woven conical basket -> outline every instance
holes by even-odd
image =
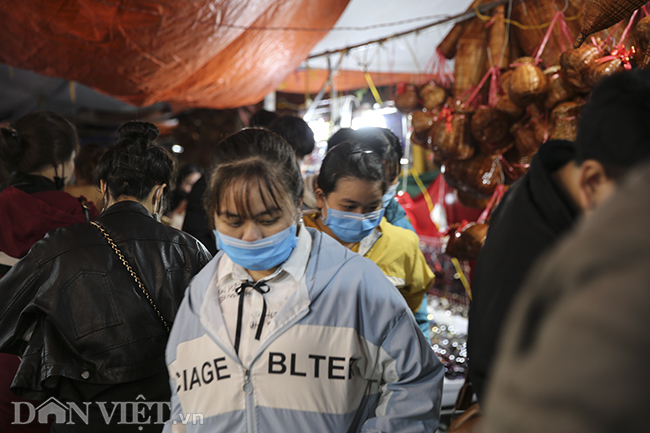
[[[634,12],[645,4],[648,0],[586,0],[584,10],[583,24],[579,34],[574,44],[574,48],[580,47],[586,38],[594,33],[608,28],[622,20],[630,17]]]

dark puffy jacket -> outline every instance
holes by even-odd
[[[469,314],[468,350],[469,376],[479,401],[483,400],[490,379],[493,362],[498,352],[498,341],[502,334],[504,322],[509,313],[513,301],[520,293],[522,282],[540,255],[549,248],[565,233],[570,229],[577,216],[575,207],[555,183],[551,173],[557,169],[557,146],[552,141],[542,145],[532,160],[530,169],[527,174],[512,185],[492,214],[486,240],[477,260],[474,272],[472,287],[473,296]],[[569,162],[560,158],[562,165]]]
[[[56,394],[56,387],[60,377],[90,384],[116,384],[145,378],[166,371],[164,355],[168,334],[159,318],[122,263],[97,228],[89,224],[79,224],[53,230],[0,280],[0,351],[23,356],[11,390],[24,397],[41,399]],[[191,278],[211,259],[211,255],[199,241],[187,234],[156,222],[145,208],[137,202],[125,201],[113,205],[97,219],[118,245],[153,298],[162,315],[169,321],[173,320]]]

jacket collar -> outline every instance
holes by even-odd
[[[527,177],[530,186],[529,190],[532,194],[531,198],[536,207],[543,216],[544,220],[548,222],[555,230],[562,231],[573,223],[578,213],[571,201],[561,190],[556,184],[547,168],[545,166],[539,155],[535,155],[532,160],[530,169]]]
[[[313,228],[306,228],[312,239],[311,253],[307,266],[305,277],[305,284],[289,298],[276,317],[279,325],[275,333],[269,336],[259,349],[258,353],[263,352],[267,346],[288,328],[309,313],[311,304],[330,283],[344,263],[358,255],[343,246],[335,240]],[[200,322],[213,339],[219,343],[223,350],[228,351],[233,359],[238,359],[234,352],[227,333],[221,311],[217,311],[205,309],[208,289],[213,286],[219,263],[223,255],[222,250],[199,274],[192,283],[188,295],[189,308],[198,317]]]
[[[30,194],[48,191],[59,191],[54,181],[44,176],[17,172],[12,175],[12,176],[8,185]]]
[[[358,251],[359,254],[365,257],[365,256],[380,238],[382,235],[382,226],[389,224],[386,217],[382,217],[380,223],[370,234],[360,241]]]
[[[124,212],[132,212],[144,215],[153,218],[153,217],[141,203],[137,202],[128,200],[115,203],[105,210],[100,216],[100,218],[114,214]]]

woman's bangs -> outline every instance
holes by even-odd
[[[277,184],[267,177],[260,173],[249,173],[249,176],[239,176],[232,178],[222,184],[220,189],[224,192],[217,208],[217,213],[220,214],[226,209],[228,203],[233,203],[235,213],[243,219],[250,219],[254,217],[251,207],[251,191],[258,190],[265,210],[281,210],[280,203],[284,200],[279,200],[280,193]]]

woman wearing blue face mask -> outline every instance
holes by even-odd
[[[367,146],[381,157],[384,169],[386,181],[388,185],[382,199],[382,205],[385,210],[385,216],[388,222],[396,226],[415,231],[412,225],[408,219],[406,213],[399,203],[394,199],[396,195],[401,167],[401,161],[403,154],[403,150],[399,138],[387,128],[371,127],[365,127],[357,130],[353,141],[358,142]]]
[[[396,194],[401,166],[401,160],[403,152],[399,138],[387,128],[371,127],[364,127],[355,132],[355,141],[365,145],[379,155],[383,162],[385,176],[388,186],[382,198],[382,206],[387,221],[393,225],[416,232],[407,217],[405,210],[394,198]],[[414,311],[415,318],[426,338],[430,340],[430,324],[428,318],[428,301],[425,295],[419,308]]]
[[[172,382],[172,415],[164,431],[177,433],[180,421],[202,413],[201,424],[192,425],[190,431],[306,431],[315,432],[399,431],[434,432],[438,425],[442,372],[440,363],[419,331],[403,299],[374,263],[348,250],[330,237],[303,225],[300,210],[304,185],[292,148],[280,137],[265,129],[244,129],[217,144],[205,203],[213,223],[220,252],[191,283],[174,323],[167,350],[167,360]]]
[[[316,213],[305,213],[305,224],[318,229],[334,237],[343,245],[375,262],[394,285],[398,288],[413,312],[417,311],[422,303],[424,295],[433,283],[434,277],[419,248],[419,240],[416,234],[408,230],[391,225],[383,216],[382,198],[386,189],[384,170],[380,157],[366,146],[358,143],[343,142],[328,152],[322,164],[317,183],[316,195],[320,212]]]

